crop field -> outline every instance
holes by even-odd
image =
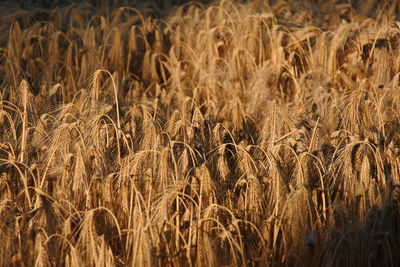
[[[227,0],[199,2],[156,0],[152,2],[113,0],[72,1],[23,0],[0,2],[0,266],[400,266],[400,1],[329,1],[309,0],[233,1]]]

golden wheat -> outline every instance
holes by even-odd
[[[400,198],[400,90],[399,2],[395,1],[303,1],[244,1],[227,0],[205,3],[189,2],[174,6],[167,1],[88,1],[80,4],[67,0],[57,5],[46,5],[45,1],[24,1],[26,6],[6,0],[0,12],[0,236],[0,266],[48,266],[52,265],[139,266],[311,266],[398,266],[400,262],[399,250]]]

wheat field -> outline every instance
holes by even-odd
[[[25,0],[0,2],[0,266],[400,266],[400,1],[327,1],[307,0],[184,2],[173,5],[168,0],[146,1],[98,0],[78,2],[68,1]]]

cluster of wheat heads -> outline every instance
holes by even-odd
[[[2,2],[0,34],[0,266],[152,266],[281,266],[398,266],[400,262],[400,213],[399,209],[400,163],[400,90],[399,2],[370,1],[350,4],[345,1],[269,1],[238,2],[222,1],[205,5],[192,2],[161,11],[158,6],[168,6],[168,2],[127,4],[123,1],[103,1],[77,3],[66,1],[59,7],[40,7],[26,0],[27,10],[9,1]]]

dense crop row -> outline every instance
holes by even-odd
[[[11,1],[2,1],[0,38],[0,266],[126,266],[220,266],[225,265],[272,266],[285,265],[316,266],[400,266],[400,87],[399,4],[372,0],[351,6],[348,1],[289,1],[220,2],[207,4],[189,3],[172,7],[168,2],[127,4],[123,1],[60,2],[60,6],[38,6],[36,1],[24,1],[25,9]]]

